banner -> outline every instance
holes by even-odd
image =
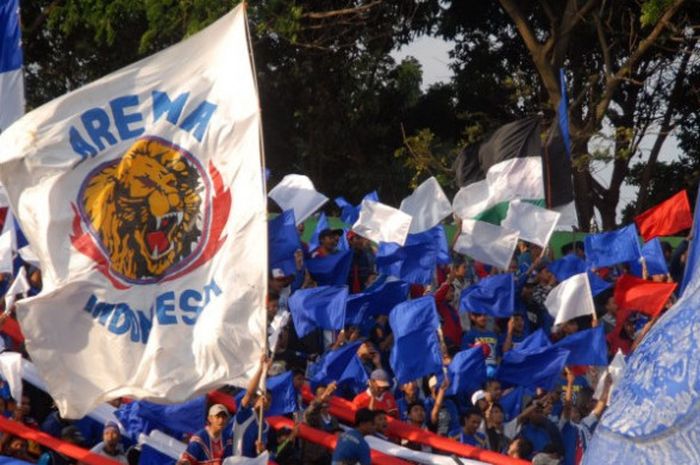
[[[0,178],[32,248],[41,262],[44,288],[40,296],[20,301],[17,310],[29,351],[64,418],[79,418],[101,401],[123,396],[180,402],[225,383],[243,385],[255,369],[264,345],[267,262],[267,228],[261,164],[259,105],[246,34],[246,16],[241,6],[204,30],[185,41],[49,103],[29,113],[1,135]]]

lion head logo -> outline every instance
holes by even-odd
[[[77,249],[94,259],[113,282],[112,275],[131,283],[149,283],[158,281],[188,265],[205,249],[209,249],[208,259],[212,249],[205,247],[210,223],[209,199],[212,181],[196,159],[189,153],[173,144],[158,138],[148,137],[137,140],[121,158],[99,166],[88,175],[80,191],[77,201],[77,209],[90,234],[91,242],[74,219],[74,233],[71,239]],[[215,193],[230,195],[221,185],[220,175],[214,170]]]

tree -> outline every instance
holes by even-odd
[[[545,0],[500,0],[496,2],[449,2],[441,16],[441,33],[457,42],[454,54],[460,106],[472,110],[471,124],[481,123],[493,127],[521,114],[542,111],[551,115],[560,100],[559,68],[566,70],[570,100],[569,115],[574,166],[574,186],[580,226],[587,227],[597,207],[607,230],[615,227],[620,188],[628,173],[630,160],[639,153],[639,144],[646,133],[669,113],[671,121],[678,116],[678,92],[674,93],[674,82],[683,80],[682,55],[693,48],[694,37],[686,32],[699,13],[683,0],[650,0],[640,3],[632,1],[576,0],[559,1]],[[598,158],[614,164],[610,185],[606,188],[592,176],[591,163]],[[594,151],[589,143],[597,137],[599,144]],[[653,172],[655,159],[649,162],[648,172]]]

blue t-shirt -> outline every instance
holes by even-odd
[[[477,344],[484,344],[489,345],[490,353],[486,360],[487,365],[497,365],[498,347],[498,336],[495,332],[487,330],[472,329],[464,334],[461,343],[461,349],[465,350],[470,348]]]
[[[360,432],[354,429],[350,429],[342,434],[338,439],[335,449],[332,456],[332,464],[335,465],[339,463],[354,463],[358,462],[362,465],[371,465],[370,447]]]
[[[472,446],[482,448],[487,448],[487,443],[485,435],[479,432],[472,435],[468,435],[463,432],[461,432],[457,439],[463,444],[471,445]]]

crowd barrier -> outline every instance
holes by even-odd
[[[388,428],[387,435],[430,446],[431,448],[466,458],[477,460],[495,465],[529,465],[529,461],[514,459],[498,453],[478,448],[452,440],[387,416],[388,422]],[[351,402],[338,397],[334,397],[329,400],[330,413],[337,418],[347,423],[354,424],[355,407]],[[302,393],[304,400],[309,403],[314,397],[308,386],[304,386]]]

